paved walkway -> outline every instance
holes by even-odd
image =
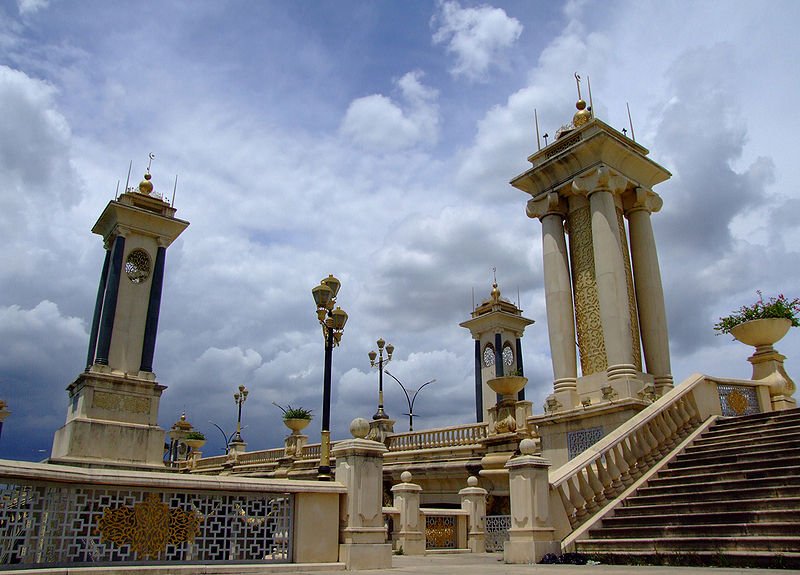
[[[506,565],[502,560],[502,554],[450,554],[418,556],[394,556],[392,570],[346,571],[327,572],[314,570],[313,575],[353,573],[376,575],[489,575],[493,574],[514,575],[604,575],[608,574],[633,575],[686,575],[701,572],[710,575],[760,575],[799,574],[800,570],[785,570],[726,568],[668,567],[621,566],[613,565],[587,565],[583,566],[567,565]]]

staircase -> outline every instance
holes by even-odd
[[[594,555],[604,562],[623,563],[640,560],[665,563],[685,563],[790,567],[800,567],[800,408],[719,420],[644,487],[640,488],[597,527],[589,531],[589,538],[575,542],[578,552]]]

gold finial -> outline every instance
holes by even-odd
[[[573,117],[573,124],[575,128],[577,128],[587,123],[591,117],[591,112],[587,108],[586,102],[582,99],[580,85],[581,79],[577,72],[573,75],[575,76],[578,94],[578,100],[576,104],[577,111]]]
[[[149,160],[143,182],[140,182],[138,192],[144,195],[150,195],[153,190],[153,185],[151,181],[151,177],[150,170],[152,162],[155,157],[153,153],[149,153]]]
[[[494,302],[497,303],[500,301],[500,297],[501,293],[497,283],[496,276],[496,267],[493,267],[493,282],[492,287],[491,296]]]

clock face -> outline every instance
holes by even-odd
[[[509,366],[513,365],[514,361],[514,353],[510,345],[506,345],[503,349],[502,357],[503,359],[503,363],[505,366]]]
[[[495,364],[495,353],[494,349],[491,345],[487,345],[484,349],[483,356],[483,360],[484,366],[489,367]]]
[[[143,282],[149,277],[151,270],[151,260],[146,251],[137,248],[130,252],[125,263],[125,272],[132,283],[139,284]]]

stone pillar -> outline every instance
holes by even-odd
[[[98,290],[96,298],[96,302],[90,334],[89,345],[86,368],[87,370],[94,364],[98,333],[101,319],[103,303],[107,282],[111,256],[111,250],[106,249]]]
[[[580,404],[577,389],[577,367],[572,293],[568,255],[563,224],[565,209],[557,194],[551,191],[535,200],[529,200],[527,207],[527,216],[539,218],[542,224],[543,260],[548,330],[554,377],[554,390],[557,401],[567,410]]]
[[[347,486],[347,495],[341,499],[340,510],[340,532],[339,561],[344,562],[348,570],[369,569],[385,569],[391,567],[391,545],[386,542],[386,531],[382,511],[382,473],[383,455],[387,450],[384,444],[364,439],[369,432],[369,422],[362,418],[357,418],[351,424],[350,429],[355,439],[341,441],[331,450],[336,459],[335,480]]]
[[[102,365],[108,365],[111,342],[116,311],[120,279],[123,266],[123,255],[125,247],[125,238],[121,229],[113,243],[108,280],[106,286],[99,331],[95,362]]]
[[[769,392],[773,411],[778,411],[797,408],[797,403],[793,395],[796,390],[796,385],[785,369],[784,364],[785,356],[780,353],[771,345],[765,345],[756,347],[756,353],[747,359],[753,366],[752,380],[769,382]]]
[[[475,367],[475,395],[476,417],[476,422],[479,423],[483,422],[483,398],[481,345],[480,339],[475,339],[474,345],[475,349],[474,365]]]
[[[487,490],[478,486],[478,479],[474,476],[470,476],[467,481],[468,487],[460,490],[459,494],[461,498],[461,509],[468,512],[468,546],[472,553],[485,553],[485,526]]]
[[[165,262],[166,248],[161,241],[159,241],[151,285],[143,342],[140,367],[140,371],[149,372],[153,371],[153,364],[162,293]]]
[[[614,195],[623,192],[628,181],[624,178],[613,174],[604,165],[588,175],[574,180],[572,186],[574,191],[589,197],[595,268],[601,321],[608,362],[607,374],[609,380],[635,378],[637,372],[633,356],[632,333],[627,281],[622,249],[619,225]]]
[[[393,494],[393,507],[399,511],[399,525],[394,526],[397,534],[398,550],[407,555],[425,555],[426,543],[420,511],[420,497],[422,489],[418,484],[411,483],[412,475],[409,471],[404,471],[401,475],[401,483],[390,488]]]
[[[546,553],[560,553],[560,543],[556,538],[549,512],[549,504],[550,498],[548,472],[550,465],[548,460],[532,454],[536,451],[536,442],[531,439],[525,439],[520,442],[521,456],[510,459],[505,466],[509,473],[509,479],[511,514],[511,527],[509,531],[509,539],[504,545],[504,561],[508,563],[523,564],[538,563]]]
[[[647,372],[654,376],[655,390],[659,397],[674,387],[671,372],[668,332],[663,290],[657,253],[650,214],[660,210],[663,202],[655,192],[641,188],[637,188],[627,199],[626,214],[629,222],[630,246],[640,327]]]

